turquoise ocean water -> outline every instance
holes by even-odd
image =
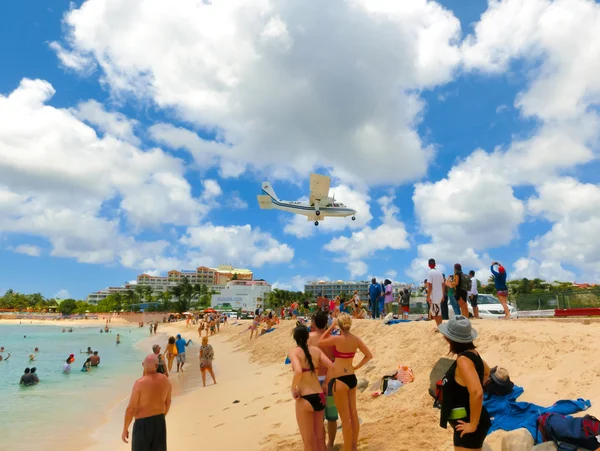
[[[128,327],[115,327],[111,333],[99,333],[99,327],[74,326],[72,333],[61,333],[63,325],[0,325],[0,345],[5,347],[4,358],[10,352],[10,360],[0,362],[0,417],[2,421],[0,451],[24,451],[44,449],[71,451],[85,448],[85,444],[96,428],[105,420],[110,409],[129,395],[134,380],[140,377],[142,372],[141,361],[151,350],[151,346],[155,341],[163,346],[165,339],[161,336],[150,338],[146,328]],[[88,346],[98,351],[101,358],[100,366],[87,373],[79,371],[88,356],[79,352],[86,350]],[[35,386],[25,387],[18,384],[25,367],[36,367],[41,382]],[[76,356],[70,374],[63,374],[62,367],[70,353]],[[33,362],[29,362],[29,355],[33,353],[36,346],[39,350]],[[121,344],[116,345],[116,333],[121,334]]]

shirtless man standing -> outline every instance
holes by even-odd
[[[307,344],[310,346],[318,346],[328,358],[332,361],[334,360],[332,347],[323,347],[319,346],[319,341],[321,337],[327,329],[329,316],[326,312],[319,310],[312,317],[311,330]],[[328,441],[327,446],[327,450],[333,450],[337,429],[338,413],[334,403],[332,390],[334,379],[330,381],[325,388],[326,396],[326,402],[325,417],[328,423],[327,430]],[[322,385],[327,379],[327,368],[323,366],[319,368],[318,378]]]
[[[125,413],[124,424],[122,435],[123,442],[128,443],[129,434],[128,427],[135,416],[132,434],[132,451],[167,451],[167,434],[165,417],[169,410],[171,402],[171,385],[166,375],[157,373],[158,359],[157,355],[151,354],[146,357],[143,362],[144,376],[135,382],[129,403]]]

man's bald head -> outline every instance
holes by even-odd
[[[156,354],[150,354],[144,359],[143,363],[143,367],[146,371],[147,373],[156,372],[157,367],[159,362],[158,357]]]

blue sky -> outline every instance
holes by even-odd
[[[534,0],[410,2],[331,1],[321,10],[302,1],[273,2],[266,13],[259,2],[181,2],[170,7],[145,0],[129,4],[108,0],[39,2],[5,2],[0,8],[0,199],[0,288],[80,298],[103,287],[123,284],[143,272],[161,273],[204,265],[230,264],[253,269],[256,276],[283,288],[300,289],[306,280],[386,277],[405,282],[422,280],[427,258],[436,257],[444,269],[459,261],[486,280],[491,260],[502,260],[512,277],[539,277],[549,280],[600,281],[600,240],[595,233],[600,214],[592,205],[600,198],[597,169],[600,38],[600,5],[593,0],[555,1]],[[261,180],[271,180],[280,198],[295,200],[308,195],[308,176],[312,170],[331,175],[336,198],[358,210],[357,221],[329,218],[317,228],[303,218],[257,208]]]

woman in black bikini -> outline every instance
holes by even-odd
[[[318,379],[318,368],[322,366],[332,368],[332,363],[318,347],[308,345],[309,331],[305,326],[298,324],[293,333],[293,337],[298,346],[288,353],[294,373],[292,383],[292,395],[296,402],[295,408],[298,425],[304,444],[304,451],[325,451],[325,438],[323,425],[324,419],[325,399],[322,386]]]
[[[356,451],[360,427],[356,404],[356,392],[357,380],[355,372],[373,358],[371,352],[361,339],[350,333],[352,322],[350,315],[343,313],[337,319],[337,325],[342,333],[338,336],[330,336],[336,327],[336,322],[321,336],[319,347],[332,347],[334,359],[333,369],[331,373],[332,378],[328,386],[333,389],[333,396],[342,424],[342,429],[344,441],[344,451]],[[353,366],[353,359],[358,349],[365,355],[358,365]]]
[[[440,422],[440,426],[446,428],[449,422],[454,431],[454,451],[481,450],[491,424],[490,416],[483,405],[483,381],[487,380],[490,374],[490,368],[475,349],[473,342],[477,336],[476,331],[472,329],[470,321],[462,316],[457,316],[446,323],[439,326],[440,332],[444,335],[450,346],[450,353],[458,355],[457,360],[450,368],[442,380],[442,404]]]

